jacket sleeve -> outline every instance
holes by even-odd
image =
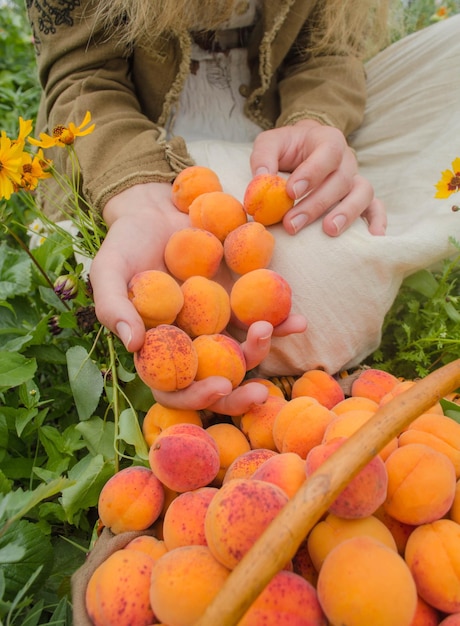
[[[306,23],[280,69],[278,87],[281,113],[275,125],[279,126],[291,124],[305,118],[316,119],[322,123],[339,128],[347,136],[362,124],[366,99],[366,80],[363,62],[359,57],[335,48],[333,42],[325,53],[316,56],[305,51],[308,38],[308,25]]]
[[[183,140],[178,137],[166,142],[163,129],[152,122],[142,113],[130,75],[130,58],[107,34],[96,30],[94,17],[96,3],[91,0],[64,1],[44,3],[38,2],[29,3],[28,12],[36,43],[38,71],[43,93],[36,131],[51,133],[54,127],[72,122],[79,125],[89,110],[96,126],[94,132],[84,137],[77,137],[74,144],[81,168],[82,193],[94,210],[101,211],[110,197],[137,183],[173,180],[179,171],[191,162]],[[45,156],[53,158],[59,170],[71,174],[65,150],[56,148]]]

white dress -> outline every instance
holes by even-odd
[[[274,339],[272,352],[259,368],[260,375],[295,375],[318,366],[334,373],[361,363],[380,344],[383,319],[394,300],[403,279],[420,268],[432,266],[454,252],[449,237],[460,240],[460,213],[451,210],[455,196],[447,200],[434,199],[435,185],[442,173],[460,153],[460,72],[458,66],[460,55],[460,14],[433,25],[393,44],[366,63],[368,99],[363,126],[349,139],[359,158],[361,174],[368,178],[387,207],[388,227],[386,237],[371,236],[360,218],[338,238],[331,238],[324,234],[319,220],[294,236],[289,236],[279,224],[270,228],[277,238],[271,267],[288,280],[293,290],[293,312],[303,312],[308,322],[308,329],[304,334]],[[253,139],[260,130],[245,118],[237,86],[248,81],[244,49],[235,49],[225,53],[203,54],[199,59],[199,71],[189,78],[176,114],[173,132],[184,136],[196,161],[215,170],[221,179],[224,189],[241,200],[250,178],[249,158]]]

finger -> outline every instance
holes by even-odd
[[[279,170],[279,162],[280,156],[278,152],[280,143],[274,140],[275,138],[274,131],[268,130],[259,134],[254,141],[250,157],[250,164],[252,175],[265,174],[277,174]],[[277,137],[281,137],[280,132]],[[281,129],[275,129],[278,131]]]
[[[127,292],[127,279],[124,275],[124,267],[118,254],[113,254],[109,245],[106,249],[102,247],[93,261],[90,272],[90,277],[95,305],[96,315],[101,324],[116,334],[121,340],[127,349],[131,351],[136,351],[142,346],[145,335],[145,328],[144,323],[129,299]]]
[[[273,326],[268,322],[264,321],[260,321],[252,324],[248,329],[246,339],[241,345],[245,357],[247,370],[253,369],[255,367],[260,364],[261,361],[268,356],[271,344],[271,338],[273,331]]]
[[[286,320],[274,328],[273,336],[281,337],[286,336],[292,334],[298,334],[302,333],[306,331],[308,326],[306,318],[300,314],[291,314]]]
[[[348,195],[352,191],[353,179],[341,169],[336,171],[332,174],[323,182],[321,186],[314,190],[296,204],[291,210],[287,212],[283,218],[283,224],[287,232],[291,234],[295,234],[304,227],[312,223],[325,214],[335,205]],[[329,228],[336,231],[343,224],[339,223],[336,226],[333,222]],[[327,223],[332,222],[330,218]]]
[[[268,388],[264,385],[256,382],[249,382],[246,384],[238,387],[227,396],[221,398],[216,402],[208,407],[213,412],[231,416],[238,416],[243,414],[249,410],[252,406],[263,404],[267,399],[269,392]]]
[[[371,234],[378,236],[385,235],[387,224],[387,217],[384,203],[377,198],[374,198],[367,209],[363,212],[362,217],[368,222],[368,229]]]
[[[348,149],[342,134],[338,130],[330,128],[331,136],[328,137],[328,141],[324,141],[315,147],[311,153],[292,173],[288,179],[286,189],[288,194],[293,198],[298,200],[311,191],[317,188],[334,172],[338,170],[344,158],[345,151]]]
[[[370,205],[374,197],[374,192],[372,186],[367,180],[360,176],[354,176],[352,190],[339,201],[334,207],[325,217],[323,221],[323,231],[330,236],[338,236],[345,230],[359,217],[363,214]]]
[[[229,395],[232,391],[232,385],[229,379],[219,376],[211,376],[200,381],[196,381],[192,383],[186,388],[178,391],[166,392],[153,389],[152,391],[155,399],[158,403],[166,407],[178,409],[182,409],[203,410],[208,408]]]

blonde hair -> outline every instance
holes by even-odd
[[[198,28],[202,30],[215,30],[230,16],[236,0],[98,0],[97,16],[108,33],[115,33],[122,44],[130,47],[141,42],[154,42],[171,33],[178,33]],[[307,26],[309,30],[309,48],[303,52],[326,54],[331,50],[336,53],[368,56],[385,45],[389,39],[388,21],[390,0],[319,0],[312,14],[312,20]],[[273,0],[277,5],[280,0]]]

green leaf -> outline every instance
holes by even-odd
[[[3,244],[0,247],[0,300],[6,300],[10,297],[14,296],[27,294],[31,288],[31,260],[25,252],[21,250],[15,250]]]
[[[100,492],[102,487],[115,472],[114,464],[105,460],[101,454],[94,456],[87,456],[82,459],[69,471],[68,477],[76,482],[74,485],[64,490],[61,499],[61,503],[64,509],[69,523],[73,523],[74,518],[81,510],[85,510],[97,504]]]
[[[460,423],[460,406],[456,403],[450,401],[444,398],[441,398],[440,401],[441,406],[445,415],[450,418],[459,423]]]
[[[129,408],[122,411],[119,417],[119,432],[117,439],[122,440],[129,444],[133,445],[139,457],[144,460],[148,459],[148,449],[138,421],[136,412]]]
[[[53,552],[50,539],[36,524],[25,520],[21,520],[11,525],[0,538],[0,550],[10,544],[15,543],[21,546],[24,551],[23,556],[15,563],[5,563],[0,558],[0,568],[4,574],[5,578],[6,596],[10,595],[10,599],[24,587],[32,574],[41,566],[44,567],[35,583],[35,587],[50,573],[53,561]]]
[[[89,451],[93,455],[102,454],[105,459],[115,459],[115,424],[101,419],[100,417],[94,416],[89,419],[76,425],[76,429],[80,432],[86,443]]]
[[[404,285],[409,287],[428,298],[433,297],[438,288],[439,284],[435,277],[429,270],[423,269],[411,275],[404,280]]]
[[[8,388],[15,387],[28,380],[34,376],[37,366],[35,359],[29,359],[20,354],[2,351],[0,353],[0,387]]]
[[[98,405],[103,389],[103,378],[99,368],[90,358],[86,350],[80,346],[75,346],[68,349],[66,354],[70,385],[72,390],[78,414],[81,420],[87,420],[92,416]]]

